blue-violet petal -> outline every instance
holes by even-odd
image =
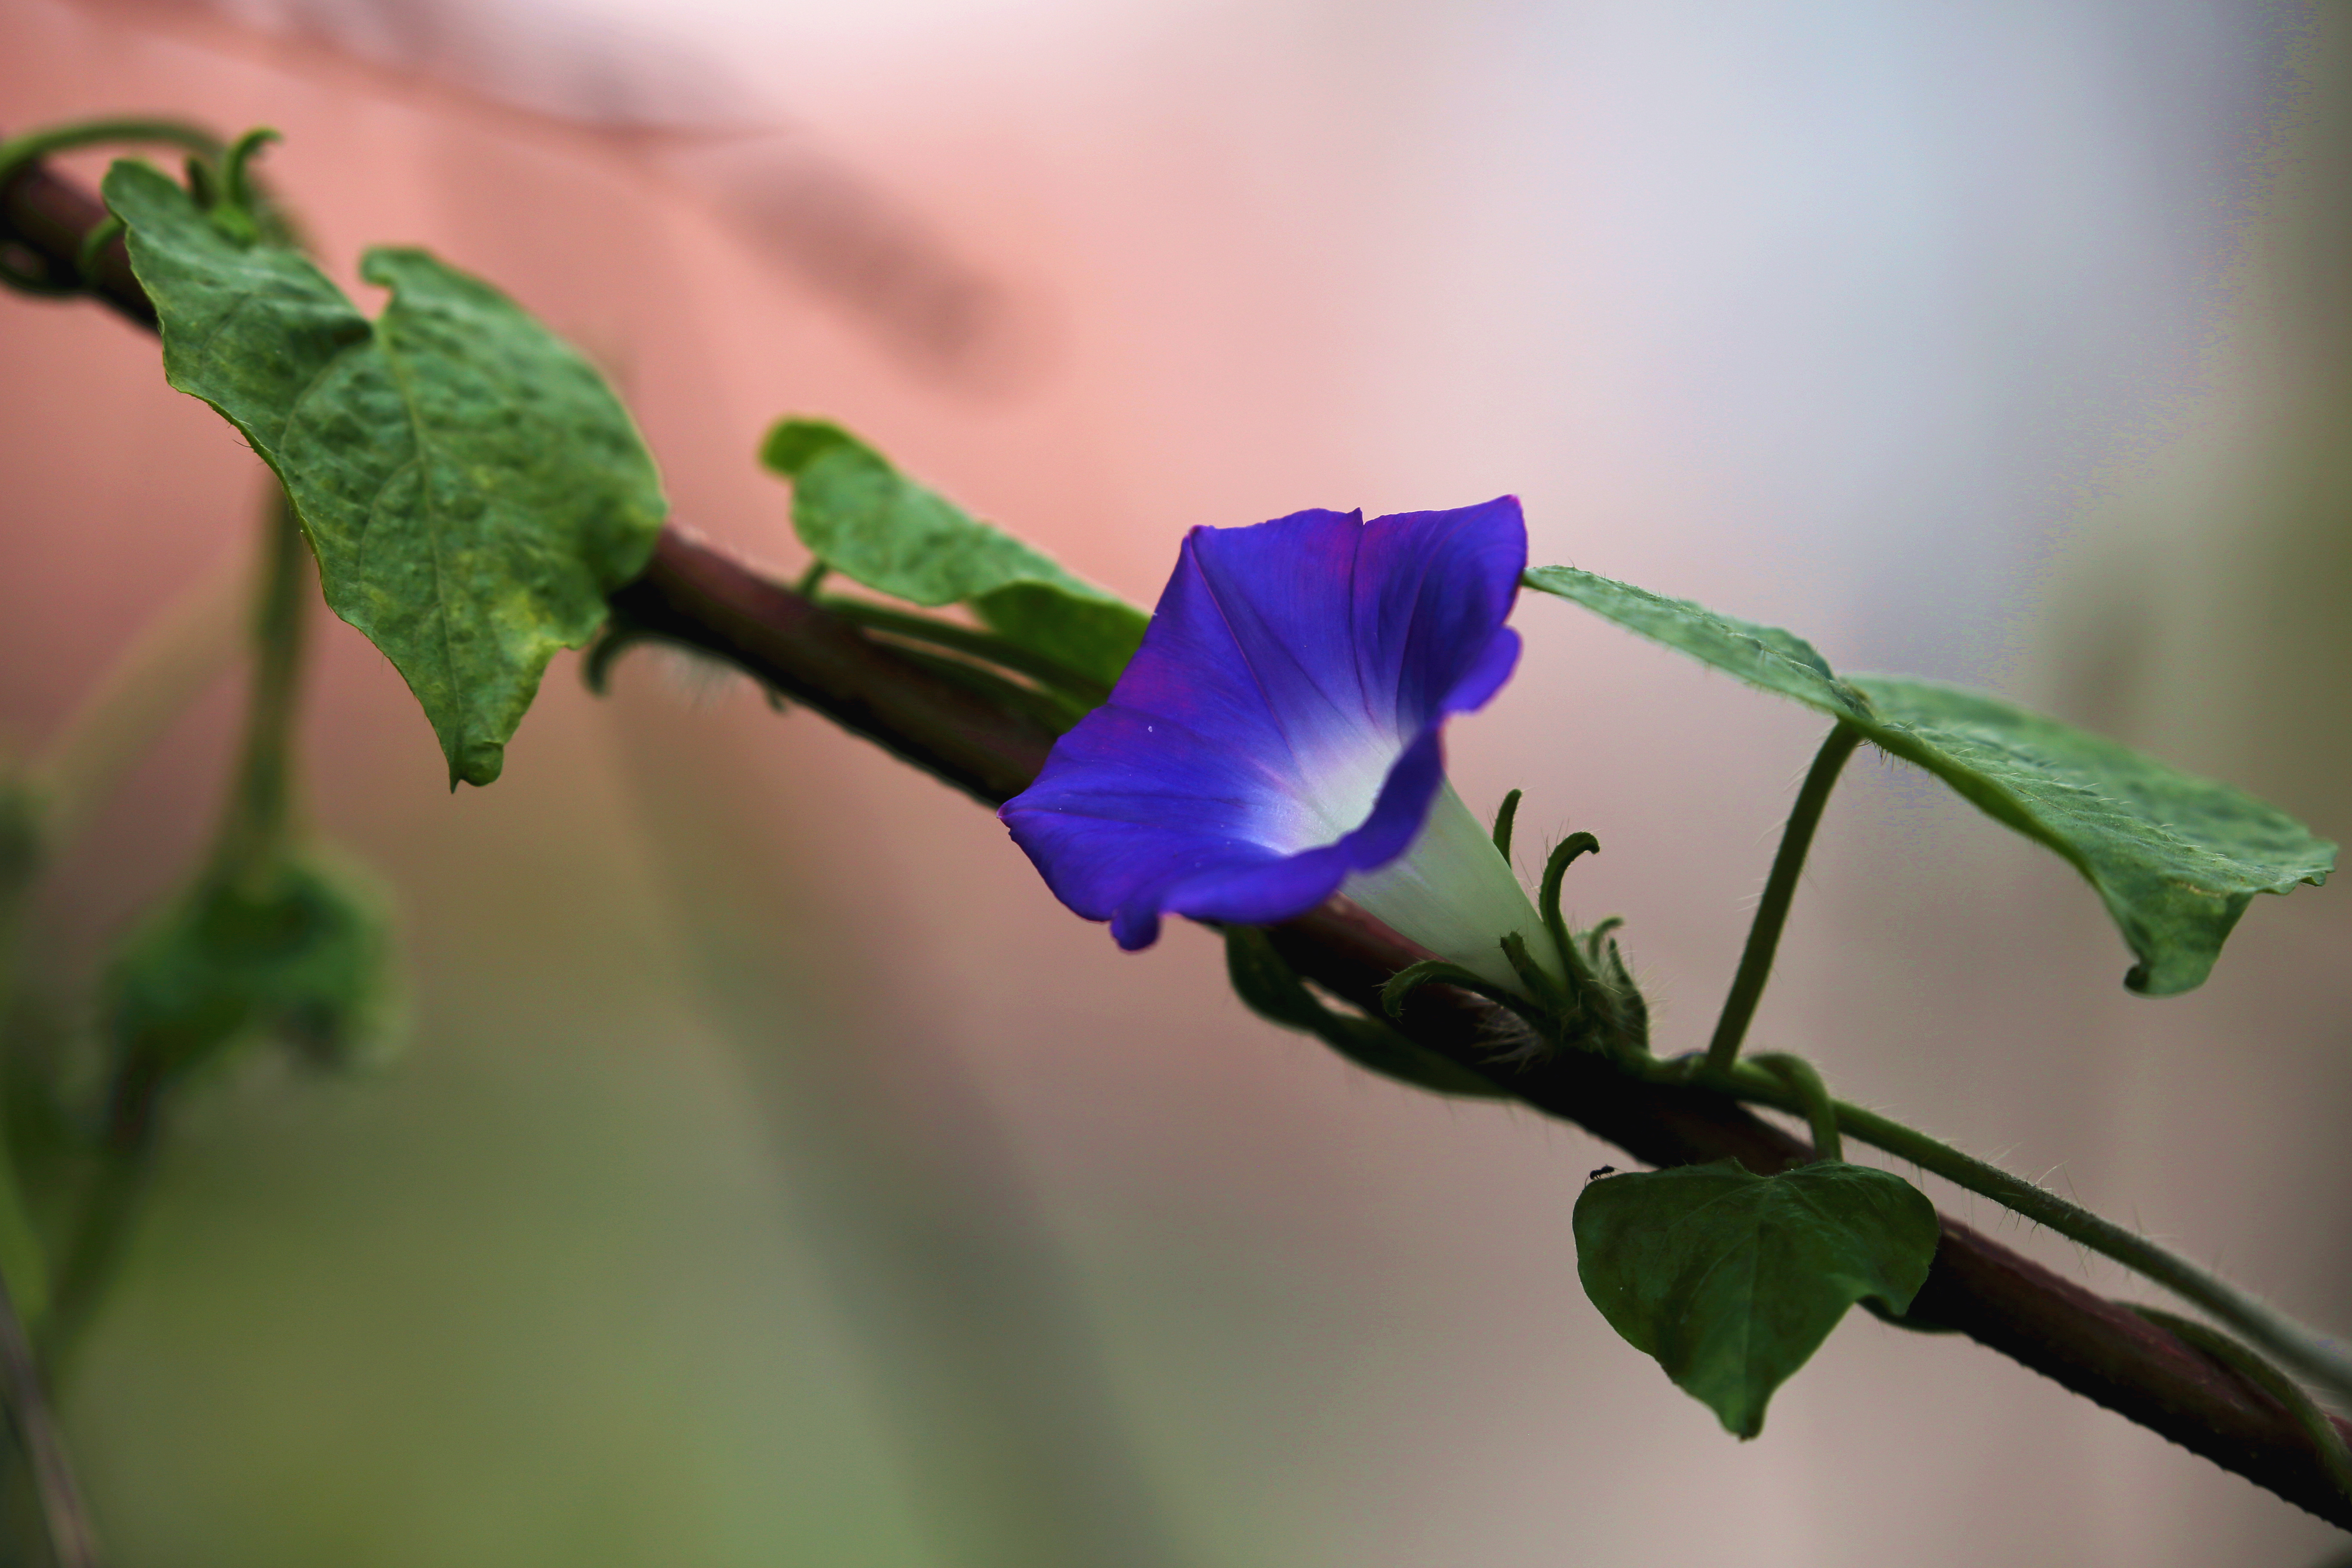
[[[1139,649],[1108,699],[1059,741],[1036,782],[999,813],[1055,894],[1079,915],[1108,921],[1122,948],[1150,945],[1166,913],[1262,924],[1293,917],[1324,901],[1350,876],[1395,862],[1414,841],[1444,783],[1440,728],[1448,715],[1483,706],[1509,677],[1520,649],[1506,625],[1528,554],[1524,522],[1515,497],[1474,507],[1376,518],[1314,510],[1245,529],[1194,528]]]

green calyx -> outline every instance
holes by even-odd
[[[1573,1048],[1632,1059],[1649,1056],[1648,1008],[1613,934],[1623,920],[1614,916],[1580,933],[1571,930],[1560,906],[1566,871],[1579,857],[1600,850],[1599,839],[1586,831],[1564,838],[1549,856],[1537,900],[1544,942],[1554,963],[1546,963],[1517,931],[1499,938],[1499,948],[1518,986],[1500,985],[1456,963],[1440,959],[1423,960],[1398,972],[1383,987],[1381,1003],[1391,1018],[1401,1018],[1412,994],[1426,984],[1444,984],[1474,993],[1508,1010],[1527,1024],[1543,1048]],[[1508,862],[1516,816],[1524,792],[1514,790],[1504,798],[1490,834],[1497,852]]]

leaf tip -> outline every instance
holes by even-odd
[[[2124,978],[2125,988],[2131,994],[2152,1000],[2185,994],[2200,988],[2210,977],[2230,927],[2235,925],[2235,917],[2209,941],[2201,943],[2175,940],[2145,946],[2133,944],[2134,962]]]
[[[834,447],[856,442],[847,431],[831,422],[789,416],[772,426],[761,444],[760,457],[763,466],[784,476],[796,476],[812,459]]]
[[[379,245],[365,249],[361,258],[359,274],[363,281],[381,288],[396,289],[403,279],[403,272],[420,261],[429,264],[435,262],[429,252],[415,247]]]
[[[503,770],[503,746],[496,742],[478,740],[460,742],[447,750],[450,773],[450,790],[454,795],[460,782],[483,788],[497,781]]]

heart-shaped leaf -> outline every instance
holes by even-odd
[[[1900,1315],[1926,1279],[1939,1236],[1938,1216],[1924,1194],[1893,1173],[1838,1162],[1817,1163],[1764,1179],[1727,1160],[1705,1165],[1609,1176],[1587,1184],[1573,1211],[1580,1277],[1590,1298],[1621,1336],[1658,1361],[1674,1383],[1712,1408],[1727,1429],[1746,1439],[1759,1435],[1771,1393],[1806,1362],[1853,1304],[1870,1298]]]
[[[2129,989],[2154,996],[2180,994],[2202,984],[2229,934],[2256,893],[2284,894],[2302,881],[2319,885],[2334,868],[2336,847],[2275,808],[2233,787],[2182,773],[2135,751],[1986,694],[1912,678],[1865,676],[1841,679],[1808,643],[1780,629],[1743,622],[1572,568],[1547,567],[1528,572],[1528,585],[1570,600],[1759,687],[1800,700],[1853,726],[1884,751],[1930,771],[1992,818],[2055,851],[2076,868],[2096,890],[2137,960],[2125,979]]]
[[[132,268],[158,310],[167,379],[228,417],[283,480],[318,558],[327,604],[377,645],[407,681],[439,736],[455,782],[490,783],[556,649],[583,645],[605,619],[605,595],[643,571],[667,510],[654,465],[627,414],[586,361],[498,291],[417,250],[373,249],[362,259],[362,277],[394,291],[383,314],[372,324],[315,265],[290,248],[236,240],[210,223],[183,189],[151,166],[118,162],[103,183],[110,207],[127,224]]]

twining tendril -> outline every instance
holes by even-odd
[[[2279,1404],[2305,1432],[2329,1479],[2347,1500],[2352,1500],[2352,1451],[2341,1428],[2313,1400],[2308,1394],[2283,1372],[2242,1344],[2200,1321],[2150,1307],[2132,1303],[2132,1310],[2235,1372]]]
[[[0,188],[4,188],[31,164],[54,154],[99,146],[163,145],[179,148],[192,154],[192,163],[207,167],[225,154],[219,137],[202,127],[175,120],[145,118],[108,118],[67,123],[22,134],[0,142]],[[99,251],[121,233],[121,226],[110,219],[85,237],[79,247],[75,277],[59,277],[48,268],[31,271],[8,251],[0,248],[0,283],[19,292],[45,296],[74,295],[87,289]]]
[[[1524,793],[1515,788],[1507,794],[1497,809],[1491,834],[1496,848],[1507,862],[1510,859],[1516,815]]]
[[[1380,996],[1383,1009],[1391,1018],[1401,1019],[1411,994],[1427,984],[1443,984],[1470,992],[1511,1011],[1540,1037],[1549,1040],[1559,1036],[1558,1016],[1507,987],[1498,985],[1463,966],[1440,958],[1419,961],[1396,973],[1383,986]]]

